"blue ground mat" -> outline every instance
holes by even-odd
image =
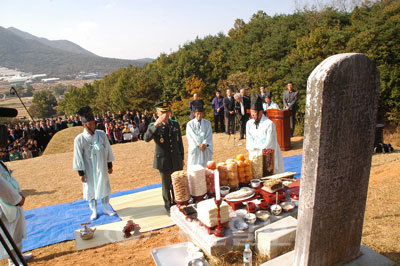
[[[81,223],[89,222],[91,212],[86,201],[80,200],[70,203],[53,205],[25,211],[26,222],[27,238],[23,240],[23,252],[68,240],[75,240],[74,233],[75,229],[81,228]],[[302,161],[302,154],[284,158],[285,171],[289,171],[296,172],[295,178],[300,178],[301,165]],[[117,216],[111,217],[107,215],[103,215],[100,200],[98,203],[99,215],[98,219],[92,221],[91,226],[106,224],[122,220]],[[116,197],[130,194],[161,187],[161,184],[154,184],[135,189],[114,193],[109,197]]]
[[[285,157],[283,158],[284,162],[284,166],[285,172],[296,172],[296,174],[294,176],[295,178],[300,179],[301,175],[302,159],[302,155],[294,155],[296,156]]]
[[[82,228],[81,223],[89,222],[90,218],[91,212],[88,206],[88,201],[80,200],[70,203],[54,205],[33,209],[25,211],[27,238],[23,240],[23,252],[49,245],[69,240],[75,239],[74,232],[77,229]],[[98,206],[99,218],[91,222],[91,226],[106,224],[122,220],[117,216],[102,215],[101,201],[98,201]],[[161,183],[130,190],[114,193],[109,197],[116,197],[156,188],[161,187]]]

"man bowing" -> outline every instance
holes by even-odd
[[[186,131],[188,143],[188,166],[193,165],[201,165],[204,167],[206,167],[207,162],[211,160],[213,152],[212,133],[211,123],[207,120],[203,118],[203,114],[204,110],[202,104],[196,102],[192,105],[194,105],[194,119],[193,119],[187,123]]]
[[[117,214],[109,208],[109,196],[111,191],[108,174],[113,173],[112,162],[114,158],[107,135],[101,130],[96,130],[94,118],[90,107],[87,106],[80,109],[78,113],[82,118],[82,124],[85,130],[74,139],[74,150],[73,169],[77,170],[83,184],[83,189],[84,199],[88,200],[90,208],[92,212],[90,219],[93,220],[97,218],[97,200],[101,199],[103,209],[103,213],[112,216]]]

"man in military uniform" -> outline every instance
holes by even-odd
[[[173,204],[174,195],[173,193],[171,179],[171,174],[176,171],[182,170],[184,165],[184,150],[180,128],[178,122],[170,118],[171,117],[170,106],[170,102],[162,102],[155,105],[158,118],[155,122],[149,124],[148,128],[144,136],[144,140],[148,142],[154,139],[156,146],[153,167],[159,170],[162,181],[162,194],[166,210],[169,212],[170,208]]]

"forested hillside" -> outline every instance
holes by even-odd
[[[183,45],[177,52],[168,55],[162,54],[153,62],[142,68],[134,67],[123,68],[82,89],[70,88],[59,108],[67,113],[73,113],[82,105],[89,103],[99,111],[136,110],[151,109],[153,104],[161,99],[173,100],[174,115],[184,124],[188,119],[187,103],[195,91],[207,102],[211,101],[217,88],[224,89],[229,86],[236,90],[245,87],[256,92],[262,83],[273,92],[273,100],[282,106],[282,95],[288,81],[293,81],[295,87],[300,93],[300,110],[297,123],[303,123],[307,79],[312,70],[322,61],[329,56],[337,53],[354,52],[364,53],[375,61],[380,71],[381,81],[379,120],[392,123],[399,123],[400,119],[400,1],[383,0],[376,3],[355,8],[351,13],[342,12],[332,8],[319,11],[306,10],[289,15],[268,16],[262,11],[254,14],[248,24],[238,18],[227,36],[221,33],[216,36],[208,36]]]

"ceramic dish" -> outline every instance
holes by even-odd
[[[257,218],[263,221],[266,221],[270,218],[271,214],[270,212],[264,210],[260,210],[255,213],[255,214]]]
[[[221,186],[220,189],[221,196],[225,196],[225,195],[229,194],[230,190],[230,187],[228,186]]]
[[[251,187],[253,188],[257,188],[261,186],[261,180],[259,179],[254,179],[250,181]]]
[[[280,205],[284,211],[288,212],[292,210],[296,207],[294,203],[292,202],[282,202]]]

